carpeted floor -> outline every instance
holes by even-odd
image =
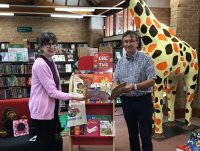
[[[125,121],[123,115],[121,116],[115,116],[116,128],[115,146],[115,150],[118,151],[128,151],[130,150],[129,145],[128,133]],[[164,140],[160,142],[153,139],[152,139],[154,151],[175,151],[177,146],[181,145],[186,144],[190,136],[190,131],[189,133],[181,134],[171,138]],[[81,146],[80,151],[111,151],[113,150],[112,146],[92,146],[86,145],[88,146]],[[69,151],[69,138],[70,137],[67,136],[63,137],[63,151]],[[198,118],[193,117],[192,120],[192,124],[198,126],[200,126],[200,119]],[[122,108],[120,107],[116,107],[116,113],[118,113],[118,114],[122,113]],[[73,151],[79,151],[78,146],[74,145],[76,146],[73,146]],[[165,115],[164,118],[163,123],[167,121],[167,117]],[[175,119],[182,122],[184,122],[184,119]],[[200,134],[200,129],[198,129],[194,131],[197,132],[199,132]]]

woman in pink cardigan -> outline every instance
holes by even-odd
[[[35,61],[32,68],[32,76],[31,91],[29,103],[29,108],[32,120],[32,122],[35,126],[36,132],[37,137],[35,146],[33,151],[53,151],[55,146],[55,140],[56,126],[59,122],[58,112],[60,112],[61,108],[61,100],[77,100],[82,101],[90,98],[82,95],[77,95],[73,96],[67,93],[62,92],[61,87],[59,74],[56,66],[52,57],[56,54],[57,44],[58,44],[56,36],[51,32],[42,32],[37,39],[38,48],[43,52]]]

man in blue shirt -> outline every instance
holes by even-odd
[[[137,48],[139,41],[138,35],[134,32],[129,30],[124,33],[122,39],[124,48],[127,54],[117,61],[116,69],[114,75],[112,84],[111,89],[117,85],[121,83],[127,82],[127,86],[121,91],[123,94],[121,97],[122,102],[122,106],[125,120],[127,124],[129,135],[130,145],[131,151],[140,151],[140,142],[138,134],[140,133],[140,137],[142,142],[142,151],[153,151],[152,140],[151,142],[152,127],[152,123],[153,105],[151,96],[151,92],[153,92],[153,86],[155,82],[156,76],[154,66],[151,57],[143,53],[138,51]],[[113,95],[108,99],[113,99],[117,96]]]

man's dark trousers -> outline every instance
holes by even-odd
[[[153,105],[151,95],[149,94],[148,96],[141,98],[137,98],[133,97],[133,98],[125,96],[121,96],[123,112],[124,112],[124,117],[127,124],[129,135],[130,145],[131,151],[141,151],[140,146],[140,142],[138,134],[139,134],[140,131],[140,136],[142,143],[142,151],[153,151],[152,140],[151,142],[152,132],[152,123]]]

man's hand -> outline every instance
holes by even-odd
[[[91,96],[85,96],[82,94],[78,95],[76,95],[72,96],[72,100],[83,101],[91,98]]]
[[[111,100],[115,99],[117,95],[116,94],[112,94],[108,99],[109,100]]]
[[[124,89],[121,90],[121,93],[129,93],[134,90],[134,85],[132,83],[131,85],[127,85]]]

